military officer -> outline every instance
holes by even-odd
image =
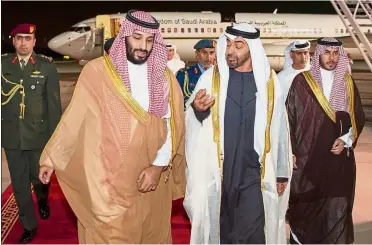
[[[37,197],[39,214],[41,219],[47,219],[49,215],[48,197],[49,185],[43,185],[38,179],[39,167],[39,159],[43,149],[56,127],[61,117],[62,111],[60,98],[59,77],[52,58],[34,53],[36,26],[31,24],[21,24],[12,30],[11,34],[16,53],[2,55],[1,63],[2,107],[2,135],[1,143],[6,155],[13,189],[19,212],[19,218],[24,229],[20,239],[21,244],[30,242],[36,234],[38,224],[34,208],[31,189],[32,184]]]
[[[194,47],[195,51],[195,55],[197,62],[195,65],[185,68],[179,70],[176,74],[177,79],[180,85],[183,92],[184,98],[184,102],[185,104],[192,93],[197,83],[199,78],[206,69],[210,68],[214,64],[216,57],[215,49],[216,45],[216,41],[212,40],[205,40],[205,39],[197,42]]]

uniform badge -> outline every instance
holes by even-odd
[[[18,58],[17,56],[15,57],[11,60],[11,63],[14,64]]]
[[[194,73],[197,74],[198,74],[198,71],[196,67],[194,69]]]
[[[35,85],[31,85],[31,89],[35,89]]]
[[[37,75],[41,73],[40,71],[33,71],[33,74]]]
[[[30,26],[30,33],[32,34],[33,33],[35,28],[33,27],[35,26]]]
[[[216,41],[214,40],[213,39],[212,44],[213,48],[217,47],[216,46]]]
[[[36,63],[33,57],[30,57],[30,61],[33,65],[34,64]]]

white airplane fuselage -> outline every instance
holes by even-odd
[[[301,39],[314,40],[323,37],[333,37],[343,39],[347,38],[351,39],[349,33],[338,15],[300,14],[273,14],[251,13],[235,13],[235,22],[239,23],[243,22],[251,24],[260,29],[261,37],[266,53],[273,68],[280,69],[284,62],[284,50],[294,39]],[[195,56],[193,47],[198,40],[205,39],[212,39],[217,40],[221,34],[231,22],[221,22],[221,14],[217,13],[205,12],[190,13],[182,12],[155,12],[151,13],[160,23],[160,30],[166,42],[175,45],[182,60],[189,62],[195,61]],[[96,23],[96,18],[91,18],[78,23],[71,27],[69,31],[62,33],[50,40],[48,44],[49,48],[58,53],[69,56],[74,59],[79,60],[91,60],[102,55],[102,46],[94,46],[94,30],[97,28]],[[352,43],[346,47],[351,54],[352,58],[357,60],[362,58],[360,52]],[[108,17],[116,23],[121,23],[124,19],[126,14],[113,14]],[[369,33],[372,29],[370,26],[369,20],[360,20],[362,24],[366,25],[362,28],[362,32]],[[113,37],[117,33],[112,33]]]

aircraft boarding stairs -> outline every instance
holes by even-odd
[[[371,71],[372,73],[372,46],[365,33],[361,30],[361,26],[366,27],[372,27],[372,0],[330,0],[333,6],[343,22],[355,44],[361,53],[366,63]],[[362,19],[363,24],[360,24]],[[367,34],[372,35],[372,32]]]

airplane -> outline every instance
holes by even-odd
[[[223,16],[222,14],[208,11],[200,12],[149,12],[160,22],[160,31],[166,42],[177,46],[177,51],[183,61],[188,62],[195,62],[195,58],[193,46],[198,41],[202,39],[217,39],[232,22],[239,23],[248,23],[260,29],[262,41],[272,69],[281,70],[284,63],[284,49],[295,39],[306,39],[312,42],[312,51],[315,47],[316,39],[323,37],[334,37],[344,42],[345,47],[354,60],[363,60],[362,56],[352,40],[348,31],[338,15],[324,14],[287,14],[277,13],[277,9],[272,13],[236,13],[230,16]],[[104,41],[117,35],[120,28],[120,24],[125,18],[126,14],[97,15],[96,17],[84,20],[74,25],[67,31],[51,39],[48,43],[48,47],[56,52],[82,62],[91,60],[103,55],[103,45]],[[371,38],[372,25],[369,19],[358,19],[358,23],[366,35]]]

